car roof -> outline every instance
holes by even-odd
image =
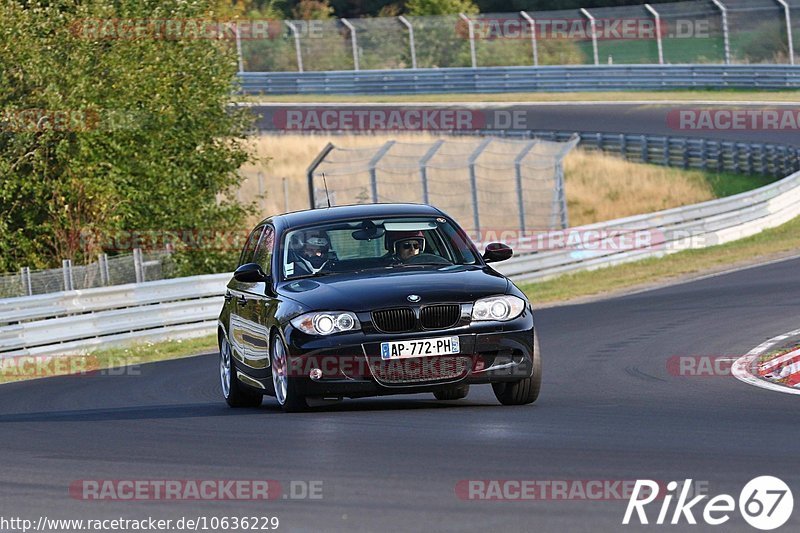
[[[367,204],[336,206],[328,208],[321,208],[292,212],[274,216],[266,219],[261,223],[270,222],[284,229],[312,224],[331,222],[356,218],[375,218],[395,216],[417,216],[424,215],[443,216],[442,212],[433,206],[422,204],[400,203],[385,203],[383,204]]]

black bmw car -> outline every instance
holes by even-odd
[[[466,397],[470,384],[491,384],[498,400],[505,405],[529,404],[537,400],[541,382],[541,361],[531,306],[522,291],[488,264],[510,258],[513,250],[499,242],[488,245],[482,256],[463,230],[448,216],[432,206],[412,204],[369,204],[310,210],[271,217],[259,223],[249,236],[227,290],[218,326],[221,389],[229,406],[259,406],[264,394],[275,396],[286,412],[307,409],[309,399],[337,399],[392,394],[432,392],[438,400],[454,400]]]

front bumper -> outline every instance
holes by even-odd
[[[431,392],[462,383],[472,384],[517,381],[532,376],[534,349],[534,326],[532,313],[526,312],[518,318],[507,322],[479,322],[443,330],[416,331],[412,333],[394,334],[381,333],[370,329],[322,337],[308,335],[288,325],[283,333],[288,350],[290,377],[295,381],[299,393],[308,396],[339,397],[351,397],[406,393]],[[380,356],[381,342],[423,339],[458,335],[461,349],[458,355],[383,361]],[[315,368],[323,374],[315,380],[309,377]]]

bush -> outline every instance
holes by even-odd
[[[111,19],[207,19],[211,5],[203,0],[97,0],[16,3],[11,1],[0,3],[0,72],[0,111],[5,114],[6,127],[0,129],[0,272],[27,266],[38,268],[59,266],[61,258],[70,258],[77,263],[92,261],[103,249],[108,236],[120,231],[228,229],[238,228],[253,208],[241,205],[232,197],[240,182],[238,169],[249,157],[242,142],[252,120],[242,112],[227,107],[237,71],[236,51],[230,39],[182,38],[155,39],[150,35],[117,39],[108,26],[101,32],[94,23]],[[216,260],[213,254],[198,253],[204,258],[183,269],[187,273],[220,269],[229,258]],[[59,124],[57,116],[69,118]]]

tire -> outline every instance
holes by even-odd
[[[263,395],[248,388],[238,380],[235,376],[236,371],[235,360],[232,356],[232,350],[226,337],[223,334],[220,338],[220,358],[219,367],[222,392],[223,396],[230,407],[238,408],[243,407],[257,407],[261,405],[263,399]]]
[[[532,376],[516,382],[498,383],[492,383],[493,390],[498,401],[503,405],[523,405],[532,403],[536,401],[540,393],[542,372],[541,367],[541,360],[538,336],[534,336],[533,372]]]
[[[272,339],[270,347],[270,357],[273,388],[277,401],[285,412],[302,412],[309,408],[306,397],[298,393],[295,379],[287,375],[287,354],[285,346],[278,333],[272,335]]]
[[[434,392],[434,395],[437,400],[444,401],[458,400],[466,397],[469,392],[469,384],[461,384],[449,388]]]

